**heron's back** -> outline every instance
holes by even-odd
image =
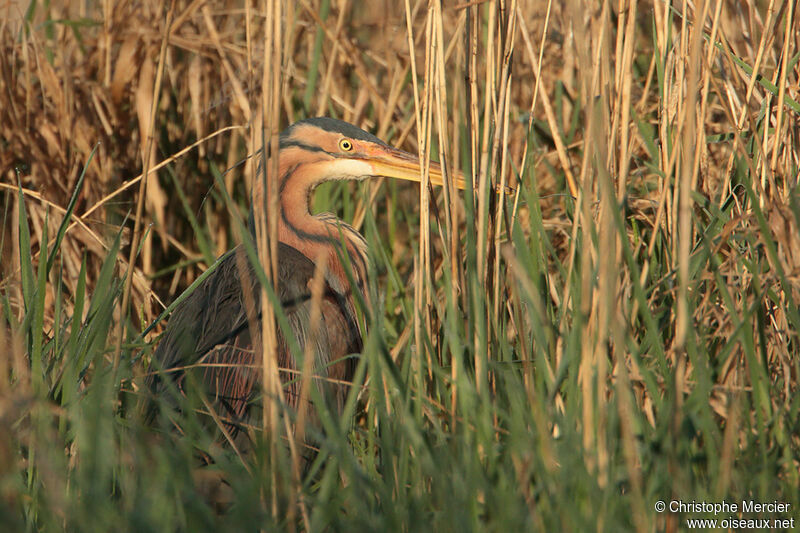
[[[162,372],[151,374],[149,389],[161,399],[165,394],[170,404],[177,405],[175,394],[202,393],[230,432],[235,434],[250,425],[256,425],[260,422],[262,364],[261,323],[261,286],[242,246],[238,248],[218,265],[214,272],[175,309],[153,357],[153,367]],[[313,343],[313,381],[334,411],[342,409],[357,361],[350,355],[361,351],[362,343],[349,295],[337,294],[327,284],[320,302],[321,320],[315,336],[311,339],[311,281],[314,275],[314,263],[294,248],[280,243],[278,252],[278,274],[277,295],[302,352],[309,341]],[[291,409],[298,409],[301,366],[292,355],[284,333],[278,327],[277,361],[287,403]]]

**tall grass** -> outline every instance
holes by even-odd
[[[681,530],[691,518],[799,518],[800,422],[797,388],[800,320],[800,93],[800,35],[795,2],[600,2],[370,3],[266,0],[258,4],[140,3],[38,3],[0,23],[0,120],[3,221],[0,298],[0,522],[12,530],[428,530]],[[319,400],[319,453],[300,469],[292,427],[279,402],[269,403],[255,451],[245,457],[218,445],[196,398],[171,413],[182,432],[146,424],[139,407],[163,308],[240,238],[252,180],[260,178],[252,158],[285,124],[318,113],[341,117],[471,178],[467,192],[391,183],[327,184],[314,197],[314,210],[332,210],[363,231],[372,252],[370,291],[359,307],[366,331],[356,379],[342,416],[333,416]],[[656,512],[655,504],[672,502],[775,501],[792,504],[785,513]],[[256,228],[261,263],[269,274],[270,220]],[[277,375],[266,350],[264,392],[276,397]],[[264,328],[281,327],[281,309]]]

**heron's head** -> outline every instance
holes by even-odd
[[[294,173],[302,174],[313,184],[334,180],[360,180],[372,177],[385,177],[420,182],[421,164],[417,156],[391,147],[376,137],[348,123],[325,117],[304,120],[294,123],[281,134],[279,143],[282,172],[286,177]],[[430,182],[435,185],[443,185],[442,166],[432,161],[429,168]],[[452,176],[453,184],[462,190],[465,186],[462,176]]]

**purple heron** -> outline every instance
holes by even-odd
[[[355,355],[362,350],[362,337],[355,315],[354,290],[364,292],[368,258],[367,242],[355,229],[329,213],[313,215],[308,206],[316,185],[330,180],[363,180],[372,176],[420,181],[420,160],[415,156],[391,147],[376,137],[350,124],[329,118],[313,118],[294,123],[279,136],[278,174],[272,175],[270,163],[267,180],[277,180],[279,192],[278,235],[278,269],[276,293],[300,348],[312,343],[314,381],[335,411],[342,408],[356,365]],[[215,270],[174,311],[154,355],[155,364],[163,372],[151,380],[151,389],[157,394],[165,390],[166,380],[170,380],[184,393],[189,382],[183,369],[196,368],[196,382],[202,383],[211,405],[233,433],[257,419],[252,408],[258,405],[261,391],[260,284],[241,246],[221,261]],[[279,330],[276,356],[288,405],[296,410],[299,393],[299,380],[295,379],[299,366],[292,356],[287,340]],[[321,320],[315,338],[309,338],[311,305],[311,283],[315,270],[315,262],[326,255],[325,285],[320,304]],[[255,216],[266,216],[257,210],[264,205],[260,180],[253,190],[253,209]],[[440,186],[443,182],[442,166],[431,161],[429,171],[431,183]],[[352,286],[343,259],[349,262],[356,287]],[[463,189],[463,179],[456,177],[455,185]]]

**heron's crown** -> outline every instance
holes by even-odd
[[[305,125],[312,126],[331,133],[339,133],[348,138],[366,141],[386,146],[386,143],[375,136],[353,125],[346,122],[328,117],[314,117],[295,122],[281,133],[281,141],[287,140],[291,138],[294,130],[299,127]]]

